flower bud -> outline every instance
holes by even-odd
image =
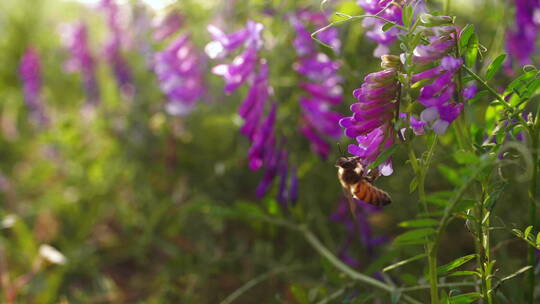
[[[381,57],[381,67],[384,69],[394,68],[397,69],[401,67],[401,63],[400,58],[399,56],[389,55],[384,55],[382,56]]]
[[[426,26],[434,26],[449,25],[453,24],[453,18],[449,16],[434,16],[430,14],[425,13],[420,16],[420,18],[421,22]]]

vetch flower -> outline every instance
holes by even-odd
[[[339,121],[340,126],[345,128],[345,135],[349,137],[357,139],[357,145],[349,145],[348,151],[352,154],[360,157],[365,167],[376,160],[378,156],[384,149],[388,148],[393,144],[395,135],[392,121],[398,108],[399,84],[397,80],[397,75],[399,64],[399,58],[392,56],[382,56],[382,66],[387,67],[382,71],[372,73],[366,76],[363,83],[360,88],[356,89],[353,93],[358,102],[351,105],[352,116],[344,118]],[[390,159],[379,165],[379,170],[384,176],[389,175],[393,172]]]
[[[521,65],[532,64],[531,58],[534,54],[536,49],[536,42],[538,35],[540,23],[540,2],[537,0],[515,0],[515,28],[507,31],[506,36],[506,50],[511,55],[507,68],[510,68],[513,60],[517,61]]]
[[[337,141],[341,136],[341,131],[337,123],[341,118],[340,114],[331,110],[331,106],[340,104],[342,100],[341,78],[337,73],[339,63],[331,60],[328,56],[316,50],[316,44],[311,38],[310,33],[307,29],[307,25],[323,26],[328,23],[325,15],[305,10],[289,17],[296,34],[294,43],[299,59],[293,68],[306,79],[300,85],[305,94],[300,99],[300,104],[302,111],[300,131],[311,143],[312,149],[321,157],[326,158],[331,150],[327,138]],[[319,39],[335,48],[339,47],[340,42],[335,31],[325,31],[319,34]],[[325,36],[320,36],[326,32]]]
[[[248,21],[245,28],[231,34],[226,34],[218,28],[212,25],[207,28],[214,40],[206,46],[205,50],[209,57],[222,59],[236,51],[240,52],[231,63],[217,65],[212,69],[213,73],[222,76],[225,81],[225,91],[228,95],[244,84],[249,84],[249,90],[239,109],[239,114],[244,120],[239,132],[247,137],[251,144],[248,153],[248,167],[253,170],[264,170],[263,177],[256,190],[256,196],[260,198],[266,195],[270,190],[276,178],[279,177],[279,182],[277,196],[279,203],[284,206],[297,200],[297,187],[296,172],[290,172],[287,153],[282,144],[283,140],[277,137],[275,127],[277,116],[277,104],[270,101],[272,89],[269,84],[268,77],[268,63],[258,55],[263,45],[261,34],[264,25],[252,21]]]
[[[238,55],[234,59],[231,64],[222,64],[214,67],[211,71],[215,74],[221,76],[225,79],[225,91],[228,95],[233,92],[250,78],[254,74],[258,64],[259,59],[257,54],[262,45],[261,33],[264,28],[262,24],[248,21],[245,28],[239,31],[229,35],[224,34],[220,29],[214,26],[210,25],[208,29],[215,41],[208,44],[205,49],[210,58],[217,58],[229,54],[244,45],[243,51]]]
[[[158,78],[161,90],[167,97],[169,101],[166,106],[167,112],[172,115],[184,115],[190,112],[197,101],[201,99],[206,90],[203,71],[204,63],[202,57],[191,43],[189,35],[184,34],[177,37],[165,50],[158,52],[154,55],[154,70]]]
[[[361,24],[367,29],[366,36],[377,43],[378,45],[373,54],[376,58],[389,53],[389,46],[396,40],[400,30],[395,27],[385,31],[381,30],[386,22],[382,20],[373,18],[365,18]],[[377,15],[398,24],[402,25],[402,6],[405,1],[379,0],[358,0],[357,4],[364,9],[366,14]]]
[[[399,25],[403,25],[402,16],[402,10],[405,5],[409,5],[413,6],[414,14],[417,15],[421,13],[425,10],[425,3],[421,0],[357,0],[357,4],[362,7],[366,14],[373,15],[377,15],[385,19],[393,22]],[[362,23],[363,27],[367,29],[366,35],[369,39],[379,44],[373,53],[374,57],[379,57],[383,55],[389,54],[390,45],[397,40],[397,36],[402,32],[399,28],[393,27],[383,32],[383,27],[387,22],[383,20],[374,18],[364,18]]]
[[[89,48],[87,28],[84,23],[81,22],[76,24],[66,24],[61,27],[60,32],[63,44],[70,54],[70,58],[65,63],[65,70],[72,73],[80,73],[83,80],[83,86],[87,95],[87,102],[90,104],[95,104],[99,103],[100,93],[96,78],[96,68],[94,59]]]
[[[101,6],[105,13],[108,27],[110,32],[110,36],[105,44],[104,53],[106,59],[112,68],[117,82],[121,90],[125,94],[132,95],[134,87],[133,86],[132,74],[131,70],[122,54],[122,38],[125,33],[120,26],[119,13],[119,9],[114,0],[102,0]]]
[[[462,59],[450,56],[446,56],[441,59],[440,66],[413,76],[413,81],[434,77],[435,78],[431,84],[425,86],[420,90],[420,94],[417,100],[427,108],[421,114],[421,120],[427,124],[438,134],[444,134],[449,125],[460,115],[463,109],[463,104],[452,102],[456,86],[453,80],[455,74],[459,69],[463,63]]]
[[[19,68],[19,75],[22,81],[24,97],[30,117],[30,119],[34,124],[42,125],[47,123],[47,118],[45,114],[42,96],[41,95],[42,77],[40,57],[36,50],[29,46],[26,50],[20,61]]]

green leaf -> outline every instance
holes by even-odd
[[[367,169],[373,169],[375,168],[392,156],[396,151],[398,146],[396,143],[379,155],[375,161],[369,165]]]
[[[458,258],[451,262],[437,268],[437,271],[439,275],[443,275],[452,270],[460,266],[477,257],[477,254],[473,254],[469,255]]]
[[[486,72],[485,79],[487,81],[491,80],[494,76],[500,69],[506,57],[506,54],[502,54],[493,60],[493,61],[488,67]]]
[[[402,17],[403,25],[408,28],[409,27],[410,27],[412,23],[413,13],[413,8],[411,5],[407,5],[402,11]]]
[[[447,275],[448,277],[461,276],[474,276],[481,277],[481,274],[479,272],[473,271],[456,271]]]
[[[529,226],[524,230],[524,235],[522,236],[526,239],[527,239],[533,227],[534,226]]]
[[[418,219],[401,222],[399,225],[400,227],[411,228],[426,227],[437,226],[440,222],[433,219],[428,218],[424,218],[422,219]]]
[[[473,24],[467,24],[463,29],[460,34],[459,47],[460,53],[465,53],[466,48],[471,37],[474,33],[475,29]]]
[[[474,164],[479,162],[479,158],[473,153],[462,150],[458,150],[453,155],[456,162],[460,164]]]
[[[540,78],[537,78],[529,83],[527,87],[528,96],[533,96],[540,87]]]
[[[390,22],[388,22],[384,24],[382,28],[382,31],[385,32],[389,30],[396,25],[394,24],[396,23]]]
[[[423,253],[413,257],[397,262],[382,269],[384,270],[381,271],[385,272],[398,268],[409,263],[423,258],[427,256],[425,255],[427,254]]]
[[[457,171],[450,167],[445,165],[439,165],[438,168],[439,172],[451,183],[455,186],[460,186],[462,183],[460,176]]]
[[[449,299],[449,303],[456,304],[466,304],[471,303],[482,297],[481,293],[475,292],[471,292],[473,293],[468,293],[450,297]]]
[[[468,41],[467,46],[467,50],[465,54],[465,61],[467,66],[472,67],[475,65],[478,53],[478,40],[477,35],[473,33]]]
[[[537,246],[540,246],[540,232],[539,232],[536,237],[536,242]]]
[[[418,185],[418,181],[416,177],[414,177],[411,181],[409,185],[409,189],[410,193],[413,193],[416,189]]]
[[[425,237],[429,236],[436,233],[435,229],[429,228],[420,228],[422,229],[417,229],[409,231],[406,232],[398,236],[394,239],[394,244],[400,245],[398,244],[419,243],[424,243],[425,241]]]
[[[472,208],[473,208],[476,203],[476,201],[472,200],[460,200],[456,205],[454,209],[454,212],[463,212]]]

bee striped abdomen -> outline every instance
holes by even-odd
[[[354,198],[361,200],[372,205],[379,206],[383,206],[387,205],[391,203],[391,199],[389,195],[385,192],[379,189],[372,185],[366,180],[361,180],[355,185],[351,186],[352,193]]]

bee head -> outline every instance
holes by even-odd
[[[354,157],[350,157],[348,158],[344,157],[340,157],[336,162],[336,167],[339,167],[345,169],[353,169],[357,167],[358,159],[359,158]]]

